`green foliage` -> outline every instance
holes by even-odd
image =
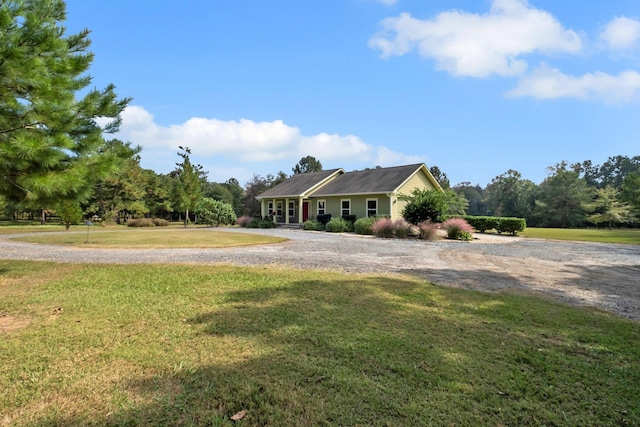
[[[212,226],[229,225],[234,224],[237,218],[232,206],[230,204],[209,198],[203,198],[197,203],[195,212],[198,218],[199,222]]]
[[[404,195],[400,198],[408,202],[402,212],[402,216],[409,222],[413,224],[418,224],[426,220],[431,220],[435,222],[440,222],[447,211],[447,195],[443,192],[436,189],[429,190],[416,188],[412,191],[410,196]]]
[[[509,233],[515,235],[519,232],[525,231],[526,225],[526,220],[522,218],[512,218],[500,217],[495,228],[498,233]]]
[[[442,172],[439,167],[434,165],[429,168],[429,170],[432,175],[443,189],[446,190],[450,188],[450,182],[446,174],[447,173]]]
[[[106,142],[102,133],[116,133],[120,124],[120,115],[130,99],[117,99],[113,84],[102,90],[88,88],[92,78],[86,74],[94,58],[89,51],[88,29],[68,36],[63,23],[66,18],[65,3],[61,0],[0,2],[0,192],[7,200],[41,208],[54,205],[63,200],[85,201],[90,196],[95,183],[118,169],[122,160],[131,157],[132,150],[126,146]]]
[[[543,226],[558,227],[576,227],[585,223],[587,216],[588,206],[591,202],[593,191],[587,185],[586,181],[574,170],[568,169],[566,162],[561,162],[552,167],[548,168],[550,174],[539,187],[539,195],[535,202],[539,220],[538,224]]]
[[[587,218],[588,221],[597,225],[603,223],[607,223],[607,228],[611,228],[612,224],[620,224],[627,223],[632,221],[632,215],[630,206],[626,203],[620,201],[619,191],[612,187],[607,187],[596,189],[596,195],[591,206],[594,212]]]
[[[485,196],[488,213],[497,216],[525,217],[530,214],[536,195],[536,185],[531,181],[522,178],[521,174],[517,171],[509,169],[506,173],[494,178],[486,188],[485,192]]]
[[[292,170],[294,174],[301,174],[305,173],[322,171],[323,170],[321,162],[312,156],[308,155],[308,156],[301,158],[300,160]]]
[[[450,188],[445,190],[446,200],[446,209],[445,214],[450,216],[453,215],[465,215],[467,210],[469,206],[469,202],[466,197],[463,193],[458,193]]]
[[[312,219],[309,219],[303,223],[303,229],[309,231],[323,231],[325,230],[325,226],[321,223],[316,220]]]
[[[483,216],[473,216],[467,215],[461,218],[465,220],[478,232],[484,233],[488,230],[494,229],[499,233],[507,232],[514,235],[525,230],[526,226],[526,219],[522,218],[501,217]]]
[[[332,218],[325,224],[325,230],[328,232],[334,232],[338,233],[343,232],[349,232],[349,224],[344,219],[340,218]]]
[[[176,168],[171,174],[174,181],[173,189],[173,197],[174,205],[179,209],[185,212],[185,228],[189,221],[189,211],[195,209],[198,202],[202,197],[203,191],[203,186],[206,181],[206,174],[201,165],[196,165],[192,164],[190,158],[191,150],[187,147],[179,147],[178,155],[182,158],[182,162],[176,164]]]
[[[259,228],[263,229],[274,228],[276,227],[276,225],[272,220],[267,217],[263,218],[254,218],[248,223],[247,227],[250,228]]]
[[[495,229],[498,227],[499,218],[491,216],[477,216],[465,215],[463,218],[478,232],[483,233],[488,230]]]
[[[65,229],[68,230],[72,224],[75,225],[79,224],[82,219],[82,209],[78,202],[67,200],[59,203],[56,210],[62,221],[65,226]]]
[[[365,218],[361,218],[357,219],[354,223],[354,233],[362,235],[373,235],[373,230],[372,230],[375,219],[374,217],[367,217]]]

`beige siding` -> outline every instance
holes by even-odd
[[[402,185],[397,192],[398,196],[403,195],[411,195],[412,191],[417,188],[430,190],[435,188],[422,169],[421,169]],[[399,218],[405,206],[407,205],[407,201],[401,200],[398,198],[397,202],[394,206],[395,208],[391,218]]]

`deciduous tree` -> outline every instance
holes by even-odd
[[[182,159],[182,162],[176,164],[176,169],[171,173],[174,179],[173,194],[174,205],[180,210],[185,212],[184,226],[186,227],[189,221],[189,211],[195,209],[197,202],[202,198],[203,190],[203,186],[206,181],[206,174],[201,165],[196,165],[192,164],[190,158],[191,150],[187,147],[180,146],[178,154]]]

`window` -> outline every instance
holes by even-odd
[[[377,199],[367,199],[367,217],[376,216],[377,214]]]
[[[267,204],[267,214],[269,215],[273,215],[273,202],[271,201],[270,200]]]
[[[341,216],[350,215],[350,200],[348,199],[346,199],[341,201]]]
[[[289,217],[295,217],[295,204],[293,201],[289,201],[291,202],[288,202],[288,213]]]
[[[326,201],[324,200],[319,200],[317,203],[317,215],[324,215],[326,212]]]
[[[280,200],[276,205],[276,212],[277,216],[282,216],[282,203]]]

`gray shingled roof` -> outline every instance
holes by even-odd
[[[341,169],[340,168],[329,170],[299,174],[294,175],[283,182],[268,190],[258,196],[258,199],[266,198],[285,197],[299,197],[309,191],[316,185],[320,183]]]
[[[312,197],[325,196],[362,194],[370,194],[389,193],[396,190],[409,178],[424,165],[422,163],[402,166],[376,169],[344,173],[312,193]]]

